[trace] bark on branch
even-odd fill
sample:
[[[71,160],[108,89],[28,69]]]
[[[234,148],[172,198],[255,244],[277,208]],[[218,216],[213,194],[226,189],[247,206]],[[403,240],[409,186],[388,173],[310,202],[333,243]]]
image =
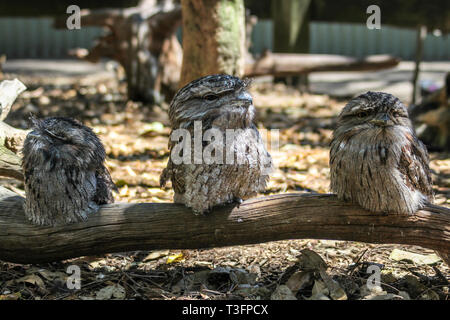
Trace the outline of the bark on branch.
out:
[[[121,203],[102,206],[101,210],[85,222],[59,227],[41,227],[30,224],[25,218],[22,206],[23,199],[12,192],[0,187],[0,260],[20,263],[39,263],[61,260],[80,256],[139,250],[170,249],[193,249],[250,244],[289,239],[325,239],[359,241],[370,243],[390,243],[416,245],[437,250],[448,257],[450,253],[450,209],[434,206],[418,212],[414,215],[389,215],[370,213],[357,206],[341,202],[333,195],[282,194],[248,200],[238,207],[219,207],[206,216],[196,216],[188,209],[181,205],[169,203],[151,203],[133,204]]]

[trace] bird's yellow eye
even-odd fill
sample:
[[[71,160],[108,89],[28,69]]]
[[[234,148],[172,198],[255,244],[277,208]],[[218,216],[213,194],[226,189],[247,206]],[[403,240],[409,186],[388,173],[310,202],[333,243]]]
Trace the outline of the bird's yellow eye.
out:
[[[203,99],[210,101],[216,100],[218,97],[217,95],[213,94],[205,94],[207,95],[203,96]]]

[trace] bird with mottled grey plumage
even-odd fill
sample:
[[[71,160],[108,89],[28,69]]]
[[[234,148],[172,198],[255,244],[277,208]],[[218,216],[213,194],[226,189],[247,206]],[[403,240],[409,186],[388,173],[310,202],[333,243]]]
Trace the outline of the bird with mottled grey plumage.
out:
[[[174,202],[184,204],[192,209],[194,213],[201,214],[208,211],[214,206],[241,201],[264,191],[272,168],[272,160],[254,123],[255,110],[251,96],[247,90],[248,82],[229,75],[210,75],[193,81],[178,91],[170,105],[169,114],[172,130],[169,143],[170,157],[168,163],[161,176],[160,183],[163,188],[169,179],[175,192]]]
[[[412,214],[433,200],[432,182],[427,150],[423,143],[417,138],[406,108],[399,99],[390,94],[379,92],[368,92],[349,101],[338,117],[338,122],[333,134],[330,153],[331,189],[341,199],[355,203],[372,212],[397,213]]]
[[[92,130],[77,121],[62,117],[52,117],[41,120],[32,118],[33,129],[26,137],[22,151],[23,155],[22,166],[25,179],[25,190],[26,194],[25,207],[26,216],[32,223],[40,225],[62,225],[86,220],[90,214],[96,213],[100,205],[114,202],[112,191],[116,188],[104,163],[106,155],[104,147],[100,140]]]

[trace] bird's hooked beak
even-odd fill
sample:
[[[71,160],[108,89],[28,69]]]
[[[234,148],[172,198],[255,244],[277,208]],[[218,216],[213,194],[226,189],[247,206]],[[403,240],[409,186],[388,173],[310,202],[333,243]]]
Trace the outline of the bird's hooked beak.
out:
[[[377,126],[384,127],[390,126],[393,125],[393,122],[390,117],[387,113],[382,113],[378,115],[373,119],[369,121],[369,122]]]
[[[239,102],[243,104],[247,107],[253,104],[253,101],[252,96],[246,91],[244,90],[240,92],[237,97],[236,97]]]

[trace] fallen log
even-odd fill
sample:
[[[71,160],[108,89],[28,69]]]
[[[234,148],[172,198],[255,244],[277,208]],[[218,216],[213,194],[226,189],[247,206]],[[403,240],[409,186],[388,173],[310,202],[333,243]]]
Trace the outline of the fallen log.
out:
[[[42,263],[89,255],[140,250],[181,249],[194,249],[251,244],[290,239],[325,239],[358,241],[370,243],[390,243],[416,245],[440,251],[444,255],[450,256],[450,209],[436,206],[428,207],[412,215],[390,215],[370,213],[357,206],[339,201],[334,195],[324,194],[282,194],[248,200],[237,207],[230,206],[218,208],[205,216],[198,216],[182,205],[170,203],[141,203],[137,204],[121,203],[105,205],[85,222],[58,227],[44,227],[32,225],[26,220],[22,206],[24,198],[0,186],[0,260],[18,263]]]
[[[313,72],[325,71],[329,72],[336,71],[363,71],[380,70],[390,68],[397,66],[400,61],[398,58],[388,55],[374,55],[365,57],[361,59],[346,56],[322,54],[301,54],[277,53],[265,52],[259,59],[255,60],[250,59],[246,62],[245,71],[246,76],[251,77],[271,75],[277,77],[293,76],[297,75],[306,74]]]

